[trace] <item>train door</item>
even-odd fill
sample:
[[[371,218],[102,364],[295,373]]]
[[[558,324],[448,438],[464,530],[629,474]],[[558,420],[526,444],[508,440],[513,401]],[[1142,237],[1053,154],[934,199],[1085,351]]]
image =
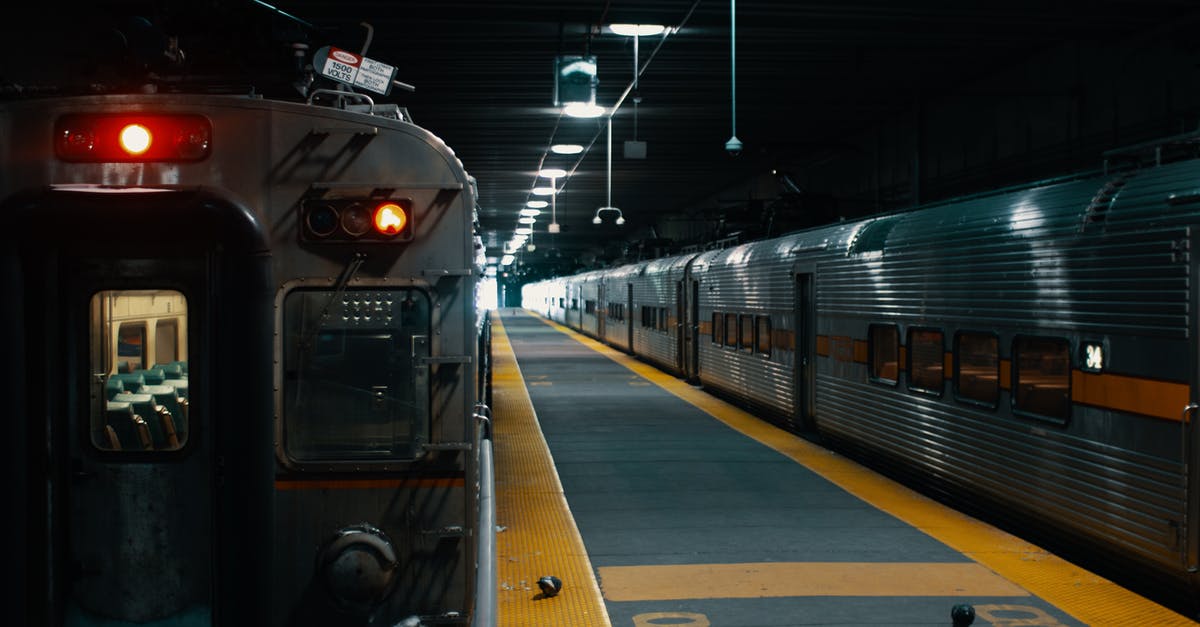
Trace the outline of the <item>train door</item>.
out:
[[[672,331],[674,333],[676,342],[675,359],[675,368],[680,372],[684,372],[685,356],[685,346],[686,342],[685,338],[686,330],[684,324],[684,282],[681,280],[676,282],[675,287],[675,310],[673,313],[675,320]]]
[[[700,283],[698,279],[691,280],[690,298],[687,306],[688,334],[689,347],[687,353],[687,379],[691,382],[699,382],[699,358],[700,336],[699,305]]]
[[[598,296],[596,310],[596,337],[602,341],[605,339],[607,319],[608,314],[607,305],[606,285],[603,281],[599,281],[597,289]]]
[[[634,333],[633,314],[634,309],[633,304],[633,283],[627,284],[627,293],[625,301],[625,312],[624,319],[626,326],[626,346],[629,352],[633,353],[633,337]]]
[[[571,300],[571,309],[575,309],[575,324],[568,324],[568,327],[575,329],[583,329],[583,310],[588,308],[583,304],[583,286],[571,286],[571,293],[575,298]]]
[[[793,356],[794,360],[795,409],[792,422],[804,430],[814,429],[815,385],[815,361],[814,356],[815,334],[815,307],[812,272],[795,273],[794,336]]]
[[[12,244],[23,270],[16,280],[28,339],[22,365],[29,476],[25,525],[27,616],[16,624],[120,626],[162,621],[181,625],[270,624],[261,583],[269,573],[270,489],[270,331],[269,268],[256,224],[246,211],[206,192],[45,191],[13,208],[13,215],[33,233],[65,233],[61,238],[35,236]]]

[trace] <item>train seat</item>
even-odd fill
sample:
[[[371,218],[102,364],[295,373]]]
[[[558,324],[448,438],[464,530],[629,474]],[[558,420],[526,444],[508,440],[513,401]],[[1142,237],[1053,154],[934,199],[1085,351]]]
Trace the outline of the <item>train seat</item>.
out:
[[[171,383],[170,379],[167,383],[160,385],[148,385],[143,388],[143,393],[151,395],[156,403],[167,410],[172,418],[174,426],[180,438],[185,438],[187,429],[187,398],[180,398],[175,387]]]
[[[175,388],[177,395],[182,399],[188,399],[189,382],[187,378],[181,379],[167,379],[164,384]]]
[[[165,379],[165,374],[162,369],[152,368],[153,369],[135,370],[132,372],[135,374],[140,374],[144,377],[146,385],[161,385]]]
[[[122,382],[124,386],[123,392],[136,393],[146,384],[144,376],[140,374],[119,372],[110,376],[110,380],[118,380]]]
[[[166,411],[163,407],[156,402],[154,396],[148,393],[126,393],[117,394],[110,403],[115,402],[127,403],[132,407],[132,411],[141,417],[149,430],[153,448],[167,448],[168,444],[165,430],[162,424],[161,412]]]
[[[117,400],[108,402],[106,406],[106,427],[110,427],[115,436],[121,450],[149,450],[153,448],[152,437],[147,424],[136,412],[133,403]]]
[[[103,430],[104,442],[110,450],[122,450],[120,442],[112,426],[106,424]]]
[[[152,366],[152,370],[162,370],[166,380],[181,379],[185,377],[182,367],[179,363],[173,362],[172,363],[156,364]]]
[[[115,395],[125,391],[124,381],[109,376],[105,383],[106,400],[112,400]]]

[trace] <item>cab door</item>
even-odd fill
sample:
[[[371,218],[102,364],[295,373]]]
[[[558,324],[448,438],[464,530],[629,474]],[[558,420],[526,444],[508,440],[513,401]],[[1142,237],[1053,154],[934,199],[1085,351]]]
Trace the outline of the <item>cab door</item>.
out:
[[[23,560],[27,601],[16,624],[75,625],[135,625],[162,620],[185,626],[270,624],[266,586],[270,568],[271,422],[270,405],[271,315],[268,256],[256,223],[247,211],[218,196],[192,190],[42,190],[9,208],[34,236],[5,245],[21,267],[14,280],[27,337],[20,360],[26,381],[19,393],[29,450],[23,543],[32,547]]]

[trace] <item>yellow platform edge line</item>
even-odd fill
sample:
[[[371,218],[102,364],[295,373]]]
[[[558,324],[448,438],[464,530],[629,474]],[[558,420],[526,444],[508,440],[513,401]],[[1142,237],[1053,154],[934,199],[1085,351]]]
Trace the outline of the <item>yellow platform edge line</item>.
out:
[[[1091,625],[1126,625],[1129,618],[1113,619],[1122,616],[1137,616],[1139,623],[1163,626],[1200,624],[1091,572],[1058,557],[1039,547],[945,506],[852,461],[809,442],[648,364],[529,310],[520,310],[614,361],[705,412],[734,429],[792,459],[838,486],[988,568],[1084,623]]]
[[[721,598],[823,597],[837,596],[870,597],[1029,597],[1029,592],[976,562],[940,563],[763,562],[758,563],[664,565],[604,567],[599,568],[606,600],[615,601],[652,601]]]
[[[498,625],[502,627],[612,627],[598,582],[563,491],[551,454],[540,427],[514,353],[500,320],[496,316],[492,322],[493,394],[493,437],[494,441],[497,523],[501,530],[497,535]],[[539,578],[549,574],[562,580],[562,590],[556,597],[544,598],[536,582]]]

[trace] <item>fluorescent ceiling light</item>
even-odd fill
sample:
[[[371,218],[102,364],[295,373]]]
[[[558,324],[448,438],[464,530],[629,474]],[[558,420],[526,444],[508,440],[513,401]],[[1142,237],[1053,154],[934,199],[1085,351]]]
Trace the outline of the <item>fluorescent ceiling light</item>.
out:
[[[569,103],[563,109],[564,114],[570,117],[579,118],[594,118],[602,116],[605,112],[605,108],[595,104],[589,103]]]
[[[549,149],[556,154],[571,155],[578,154],[583,151],[583,146],[578,144],[555,144]]]
[[[536,219],[530,216],[527,216],[518,218],[518,223],[523,224],[527,224],[531,225],[535,223]]]
[[[547,196],[552,195],[556,193],[556,189],[553,187],[535,187],[532,191],[533,194],[539,196]]]
[[[521,235],[530,235],[533,231],[531,227],[521,227],[514,230],[514,233]]]
[[[501,259],[500,264],[506,266],[512,264],[515,259],[515,256],[511,254],[505,254]]]
[[[544,168],[539,171],[539,176],[550,178],[558,178],[566,176],[567,172],[561,168]]]
[[[531,217],[535,216],[540,215],[541,211],[539,209],[529,208],[519,210],[519,215],[525,217]]]
[[[531,200],[526,203],[526,207],[533,209],[539,209],[547,207],[550,204],[546,201],[542,200]]]
[[[665,29],[664,25],[648,24],[612,24],[608,26],[609,31],[615,34],[625,36],[650,36],[662,33]]]

